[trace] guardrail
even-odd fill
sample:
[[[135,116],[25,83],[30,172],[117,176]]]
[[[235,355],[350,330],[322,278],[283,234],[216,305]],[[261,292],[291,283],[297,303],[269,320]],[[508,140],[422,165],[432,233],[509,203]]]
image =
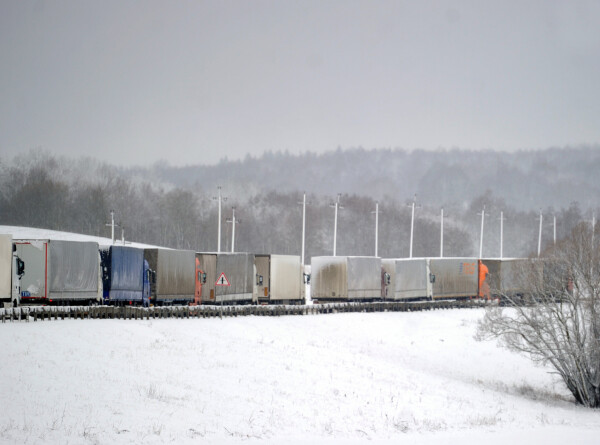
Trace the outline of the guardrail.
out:
[[[478,308],[486,306],[491,303],[481,300],[464,300],[460,301],[387,302],[355,303],[338,303],[303,305],[276,305],[270,306],[252,305],[230,306],[180,306],[152,307],[148,308],[127,306],[122,307],[114,306],[33,306],[0,309],[0,320],[4,323],[8,321],[21,321],[30,322],[71,319],[110,319],[143,320],[171,318],[216,318],[246,316],[275,316],[314,315],[338,313],[363,312],[408,312],[430,310],[464,308]]]

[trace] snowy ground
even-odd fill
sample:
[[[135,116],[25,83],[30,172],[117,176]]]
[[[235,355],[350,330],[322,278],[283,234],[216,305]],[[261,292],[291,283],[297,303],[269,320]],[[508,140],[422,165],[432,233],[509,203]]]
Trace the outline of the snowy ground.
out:
[[[549,444],[598,443],[600,432],[600,412],[574,406],[561,384],[544,369],[533,366],[528,360],[487,343],[477,343],[472,337],[483,310],[453,310],[418,313],[367,313],[295,317],[132,321],[112,320],[83,320],[0,324],[2,359],[0,367],[0,443],[238,443],[363,443],[472,444],[541,443]]]

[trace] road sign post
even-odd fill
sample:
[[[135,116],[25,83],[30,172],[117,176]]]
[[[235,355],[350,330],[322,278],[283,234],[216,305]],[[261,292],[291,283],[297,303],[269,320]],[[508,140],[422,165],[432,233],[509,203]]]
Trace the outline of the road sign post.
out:
[[[231,286],[231,285],[224,272],[223,271],[215,283],[215,286]],[[221,298],[221,304],[220,317],[222,320],[223,306],[223,298]]]

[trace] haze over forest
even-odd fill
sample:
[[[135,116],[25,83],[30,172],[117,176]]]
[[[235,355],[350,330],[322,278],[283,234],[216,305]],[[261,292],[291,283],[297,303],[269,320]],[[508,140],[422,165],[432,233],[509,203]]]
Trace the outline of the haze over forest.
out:
[[[504,217],[504,257],[531,255],[537,251],[540,208],[543,212],[543,247],[553,240],[553,215],[557,217],[557,237],[562,237],[582,220],[591,223],[594,212],[598,214],[600,190],[600,146],[513,152],[447,150],[435,151],[373,150],[355,149],[334,151],[320,155],[309,153],[294,155],[283,152],[268,152],[259,157],[248,156],[242,161],[221,160],[217,165],[174,167],[165,162],[146,168],[124,168],[87,158],[57,157],[45,151],[35,150],[11,159],[0,158],[0,224],[29,226],[105,236],[111,236],[107,226],[112,208],[128,240],[199,251],[215,251],[217,247],[217,186],[223,186],[222,251],[231,249],[231,225],[226,222],[234,206],[240,223],[236,228],[236,250],[262,253],[301,254],[302,192],[308,193],[306,263],[312,256],[332,254],[334,211],[330,205],[340,192],[337,255],[374,255],[375,203],[380,202],[379,229],[379,255],[383,257],[407,257],[409,250],[411,209],[408,205],[417,193],[413,256],[440,256],[440,212],[444,206],[444,256],[478,256],[481,218],[480,214],[485,205],[484,245],[483,256],[496,257],[500,252],[500,211]]]

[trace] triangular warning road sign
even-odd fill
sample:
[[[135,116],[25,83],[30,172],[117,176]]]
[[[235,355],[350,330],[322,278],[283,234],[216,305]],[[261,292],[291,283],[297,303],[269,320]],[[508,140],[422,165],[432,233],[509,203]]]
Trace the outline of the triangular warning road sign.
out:
[[[229,280],[227,278],[224,272],[223,272],[216,281],[215,286],[230,286]]]

